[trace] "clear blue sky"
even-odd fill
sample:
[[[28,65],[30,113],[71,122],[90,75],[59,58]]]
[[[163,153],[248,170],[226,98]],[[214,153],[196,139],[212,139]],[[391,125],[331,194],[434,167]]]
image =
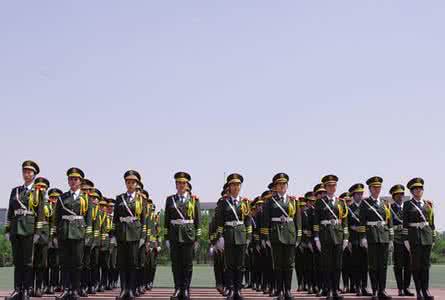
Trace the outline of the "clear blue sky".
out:
[[[108,197],[124,191],[123,173],[130,168],[140,170],[146,186],[158,205],[163,205],[165,197],[174,191],[173,174],[179,170],[190,171],[195,192],[205,201],[215,201],[219,195],[224,173],[239,172],[245,176],[244,195],[252,197],[262,192],[276,172],[285,171],[291,176],[290,192],[299,195],[312,188],[324,174],[335,173],[340,177],[339,192],[374,175],[383,176],[385,195],[392,184],[405,183],[415,175],[426,179],[425,197],[435,201],[437,223],[445,229],[443,181],[445,168],[444,134],[445,88],[445,5],[443,1],[161,1],[118,2],[112,1],[9,1],[0,3],[0,129],[2,142],[0,182],[1,206],[6,207],[11,187],[21,184],[20,163],[26,159],[34,159],[54,186],[67,190],[65,171],[72,166],[81,167]]]

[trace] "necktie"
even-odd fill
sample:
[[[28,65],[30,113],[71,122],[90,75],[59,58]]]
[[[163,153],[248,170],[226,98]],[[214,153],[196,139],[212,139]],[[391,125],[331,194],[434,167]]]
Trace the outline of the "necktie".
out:
[[[184,202],[184,196],[180,196],[181,204],[185,203]]]

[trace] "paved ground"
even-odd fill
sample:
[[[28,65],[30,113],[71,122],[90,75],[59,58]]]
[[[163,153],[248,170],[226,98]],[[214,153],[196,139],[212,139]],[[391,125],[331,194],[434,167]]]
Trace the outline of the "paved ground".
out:
[[[208,288],[198,288],[192,289],[191,293],[192,299],[198,299],[202,300],[206,299],[213,300],[223,300],[224,298],[218,294],[216,290]],[[147,293],[138,299],[168,300],[173,291],[172,289],[158,288]],[[97,294],[83,299],[86,300],[90,299],[93,300],[114,300],[120,291],[116,288],[115,290]],[[265,299],[272,299],[260,293],[253,292],[252,290],[244,290],[243,294],[246,300]],[[432,291],[436,299],[445,299],[445,289],[434,289]],[[302,299],[309,299],[313,300],[318,299],[323,299],[325,298],[309,297],[302,293],[293,293],[297,300]],[[370,297],[356,297],[353,295],[346,295],[345,298],[350,300],[355,299],[370,299]],[[415,299],[415,297],[393,297],[394,300],[411,299]],[[54,297],[44,297],[42,298],[32,298],[35,300],[39,299],[42,300],[54,300]],[[3,297],[8,294],[4,291],[0,291],[0,297]],[[389,294],[395,295],[396,291],[394,290],[389,290]]]

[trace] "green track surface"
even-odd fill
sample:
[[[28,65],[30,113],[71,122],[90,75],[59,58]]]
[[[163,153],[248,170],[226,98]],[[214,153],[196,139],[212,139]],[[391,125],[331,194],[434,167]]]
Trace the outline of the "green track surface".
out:
[[[199,265],[194,267],[192,286],[195,287],[214,287],[214,278],[212,266],[204,265]],[[172,275],[170,266],[159,266],[157,270],[155,283],[155,287],[172,287]],[[431,271],[431,288],[445,288],[445,265],[433,265]],[[0,268],[0,290],[8,290],[12,289],[13,283],[13,268],[9,267]],[[388,270],[388,287],[392,288],[396,288],[392,266],[390,266]],[[294,287],[295,285],[295,274],[294,276]],[[411,282],[413,288],[413,281],[412,283]]]

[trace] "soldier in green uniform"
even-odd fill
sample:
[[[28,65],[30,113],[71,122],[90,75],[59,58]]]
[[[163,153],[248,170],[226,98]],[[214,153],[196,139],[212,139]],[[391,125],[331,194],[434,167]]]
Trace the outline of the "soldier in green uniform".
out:
[[[277,279],[274,275],[274,270],[273,251],[271,243],[267,243],[269,236],[269,228],[264,226],[264,212],[265,204],[272,199],[274,191],[274,183],[270,183],[268,186],[268,191],[263,192],[262,197],[263,202],[264,201],[259,218],[261,226],[260,229],[260,235],[262,256],[264,259],[263,280],[262,287],[263,294],[267,294],[271,297],[278,297]]]
[[[301,208],[302,235],[302,239],[301,246],[303,250],[302,262],[305,281],[307,284],[307,290],[308,294],[313,294],[315,291],[314,265],[314,261],[313,234],[313,220],[314,210],[315,194],[312,192],[307,192],[304,197],[305,201],[305,206]]]
[[[150,247],[148,263],[148,278],[147,289],[150,290],[153,288],[153,284],[155,277],[157,266],[158,255],[159,255],[161,250],[160,241],[160,235],[161,231],[160,224],[160,212],[155,213],[156,207],[153,203],[153,207],[150,216],[151,221],[152,225],[150,239]]]
[[[46,287],[45,294],[53,295],[55,291],[60,292],[61,290],[60,271],[59,250],[58,245],[54,244],[54,239],[57,239],[56,232],[56,222],[55,213],[57,202],[59,198],[63,193],[60,189],[53,188],[48,191],[48,203],[45,208],[45,215],[48,211],[49,219],[50,234],[49,236],[48,259],[47,266],[48,264],[46,279]]]
[[[150,240],[150,236],[151,228],[149,222],[149,216],[151,207],[148,202],[149,196],[148,192],[143,189],[143,185],[141,182],[138,189],[138,193],[141,195],[142,201],[144,214],[142,224],[142,234],[144,242],[139,244],[138,253],[138,261],[136,267],[136,285],[135,296],[138,297],[144,294],[146,290],[144,284],[144,280],[146,277],[144,273],[146,263],[147,259],[147,253],[149,248]]]
[[[297,282],[297,290],[298,292],[302,291],[306,291],[308,290],[307,283],[307,278],[305,277],[304,266],[305,268],[304,261],[304,249],[305,245],[302,243],[300,243],[295,252],[295,262],[302,262],[300,263],[296,263],[295,266],[295,270]],[[297,206],[298,204],[300,214],[301,214],[306,205],[306,201],[304,197],[299,197],[297,200]]]
[[[393,256],[394,272],[399,293],[399,296],[415,296],[409,289],[411,279],[410,254],[404,245],[403,232],[403,208],[404,204],[403,201],[405,189],[404,185],[398,184],[390,188],[390,193],[394,202],[391,205],[391,211],[393,223],[394,235],[394,247]]]
[[[115,299],[120,300],[126,299],[133,300],[135,297],[136,283],[136,271],[138,260],[138,250],[140,246],[145,244],[145,237],[142,230],[145,214],[142,197],[137,191],[138,182],[141,182],[141,175],[135,170],[130,170],[124,173],[124,178],[127,190],[126,192],[121,194],[116,197],[116,203],[114,210],[113,223],[115,223],[115,228],[114,235],[117,241],[117,248],[118,268],[120,272],[121,294]]]
[[[315,285],[314,289],[314,293],[319,297],[327,295],[327,291],[325,287],[324,277],[323,272],[321,266],[321,252],[315,246],[315,241],[313,241],[313,245],[314,253],[313,252],[314,269],[313,267]],[[315,206],[320,202],[322,198],[326,196],[326,190],[323,184],[319,182],[313,189],[314,194],[316,199],[315,200],[312,212],[312,224],[314,221]],[[312,230],[313,232],[313,227]]]
[[[217,213],[218,207],[219,202],[224,200],[227,194],[227,183],[225,183],[222,190],[221,195],[217,202],[217,205],[215,210],[215,214],[212,219],[212,231],[213,235],[211,239],[212,239],[212,245],[214,250],[213,252],[214,268],[215,280],[217,289],[222,295],[226,297],[229,293],[229,289],[227,285],[227,273],[225,269],[224,258],[224,254],[223,247],[219,244],[217,247],[218,237],[218,229],[215,217]],[[219,233],[222,234],[222,228]]]
[[[262,266],[260,258],[261,243],[260,240],[260,225],[258,222],[258,213],[260,209],[260,206],[263,202],[259,196],[252,201],[251,206],[251,220],[252,226],[251,259],[252,270],[251,275],[251,289],[255,291],[260,291],[261,273],[261,266]]]
[[[218,241],[217,246],[219,250],[224,250],[225,259],[225,263],[227,271],[227,284],[230,290],[226,299],[244,299],[241,295],[243,273],[245,266],[245,254],[247,245],[250,243],[252,230],[249,214],[250,210],[249,201],[239,196],[243,177],[239,174],[234,173],[227,177],[228,191],[227,196],[222,200],[218,202],[218,207],[216,211],[215,219],[217,228],[217,237]],[[219,245],[224,244],[223,249]]]
[[[5,233],[6,238],[11,241],[14,269],[14,292],[5,299],[10,300],[28,300],[32,291],[33,275],[33,244],[35,240],[39,238],[40,229],[37,227],[43,220],[44,193],[37,189],[33,185],[35,177],[39,172],[39,166],[34,162],[29,160],[22,163],[22,173],[24,184],[13,188],[10,195]]]
[[[185,172],[177,172],[174,176],[176,184],[177,193],[168,197],[165,204],[165,217],[164,221],[165,237],[166,246],[170,249],[170,253],[175,289],[174,293],[171,297],[172,300],[177,299],[190,299],[189,291],[193,269],[193,255],[194,251],[199,245],[198,241],[201,234],[200,223],[200,207],[198,198],[187,191],[187,183],[191,180],[191,176]]]
[[[57,240],[60,244],[62,256],[62,263],[64,291],[61,295],[57,297],[58,300],[79,299],[79,295],[82,264],[84,252],[84,245],[92,239],[92,220],[91,216],[92,212],[87,195],[80,191],[81,181],[84,177],[83,171],[78,168],[73,167],[68,170],[67,173],[70,190],[62,195],[56,206],[56,228]]]
[[[357,296],[371,296],[367,289],[368,279],[367,249],[360,245],[361,234],[361,230],[364,229],[361,225],[359,217],[362,204],[364,189],[364,185],[360,183],[350,186],[349,193],[351,194],[353,201],[348,207],[349,211],[348,218],[349,234],[349,239],[352,249],[351,259],[352,277],[352,281],[351,283],[355,290]]]
[[[92,246],[95,241],[94,235],[95,233],[94,229],[95,223],[95,209],[96,205],[95,203],[91,210],[92,212],[92,232],[91,237],[88,241],[84,246],[82,268],[81,284],[81,288],[79,293],[81,297],[87,297],[87,293],[92,293],[92,279],[91,264]],[[94,183],[90,180],[82,177],[81,186],[81,191],[85,196],[88,201],[88,205],[92,207],[92,200],[90,195],[93,191],[94,187]]]
[[[356,293],[354,286],[352,284],[353,279],[352,276],[352,261],[351,259],[352,245],[349,238],[348,246],[343,250],[342,261],[342,273],[343,289],[340,289],[344,294],[349,293]],[[343,192],[339,197],[339,203],[343,205],[343,209],[345,210],[345,218],[348,218],[349,212],[348,208],[352,200],[351,195],[347,192]],[[348,224],[348,232],[349,230],[349,222]]]
[[[321,269],[324,275],[324,279],[327,299],[343,299],[338,293],[342,262],[342,252],[348,245],[348,235],[347,220],[346,216],[347,212],[342,203],[339,202],[335,195],[338,179],[336,175],[327,175],[322,178],[322,182],[326,190],[327,194],[318,201],[315,206],[313,231],[316,248],[321,252]]]
[[[291,292],[292,275],[295,264],[295,249],[301,240],[302,233],[301,224],[301,217],[297,203],[296,198],[287,194],[289,176],[284,173],[278,173],[273,177],[274,191],[271,199],[264,204],[263,227],[266,228],[266,236],[265,245],[271,244],[272,248],[274,267],[274,275],[276,279],[277,299],[280,300],[284,299],[289,300],[293,299]]]
[[[108,285],[106,289],[111,290],[117,287],[117,283],[119,276],[119,272],[117,268],[117,243],[116,238],[114,234],[116,225],[113,220],[114,220],[114,212],[115,200],[110,198],[108,202],[108,213],[109,217],[112,221],[112,228],[109,233],[110,239],[110,267],[108,277],[109,281]]]
[[[373,293],[373,299],[391,299],[386,292],[387,265],[389,248],[393,248],[393,235],[392,220],[390,210],[390,205],[379,199],[380,194],[383,181],[381,177],[375,176],[367,180],[366,184],[368,185],[370,193],[370,197],[363,200],[360,210],[359,217],[361,225],[360,233],[361,237],[361,246],[368,249],[369,276],[370,276]]]
[[[50,217],[48,204],[45,198],[43,206],[43,219],[36,225],[40,230],[39,238],[35,240],[34,247],[34,255],[33,260],[34,266],[34,272],[35,284],[33,293],[33,297],[42,297],[43,285],[45,270],[47,269],[48,249],[50,233]],[[34,182],[34,188],[37,189],[44,195],[46,194],[46,190],[49,188],[50,184],[47,179],[42,177],[37,177]]]
[[[412,195],[412,199],[404,203],[403,210],[403,227],[404,243],[406,248],[411,254],[411,264],[413,277],[416,289],[417,299],[422,299],[429,300],[434,298],[429,291],[429,276],[431,249],[436,237],[434,219],[434,214],[432,202],[423,200],[424,182],[423,178],[413,178],[408,182],[407,187],[410,191]]]
[[[99,203],[103,197],[101,193],[97,188],[92,188],[90,196],[90,203],[92,211],[92,220],[93,236],[92,241],[90,245],[90,263],[89,268],[87,266],[87,270],[89,269],[89,279],[87,293],[90,294],[96,294],[99,284],[99,255],[101,239],[100,234],[100,225],[99,214],[100,216]]]
[[[108,207],[108,199],[101,197],[99,204],[99,211],[98,215],[99,223],[100,243],[99,250],[99,256],[100,278],[100,284],[97,292],[104,292],[108,285],[109,280],[108,275],[109,275],[110,261],[110,234],[109,234],[112,229],[112,220],[109,215],[107,211]]]

